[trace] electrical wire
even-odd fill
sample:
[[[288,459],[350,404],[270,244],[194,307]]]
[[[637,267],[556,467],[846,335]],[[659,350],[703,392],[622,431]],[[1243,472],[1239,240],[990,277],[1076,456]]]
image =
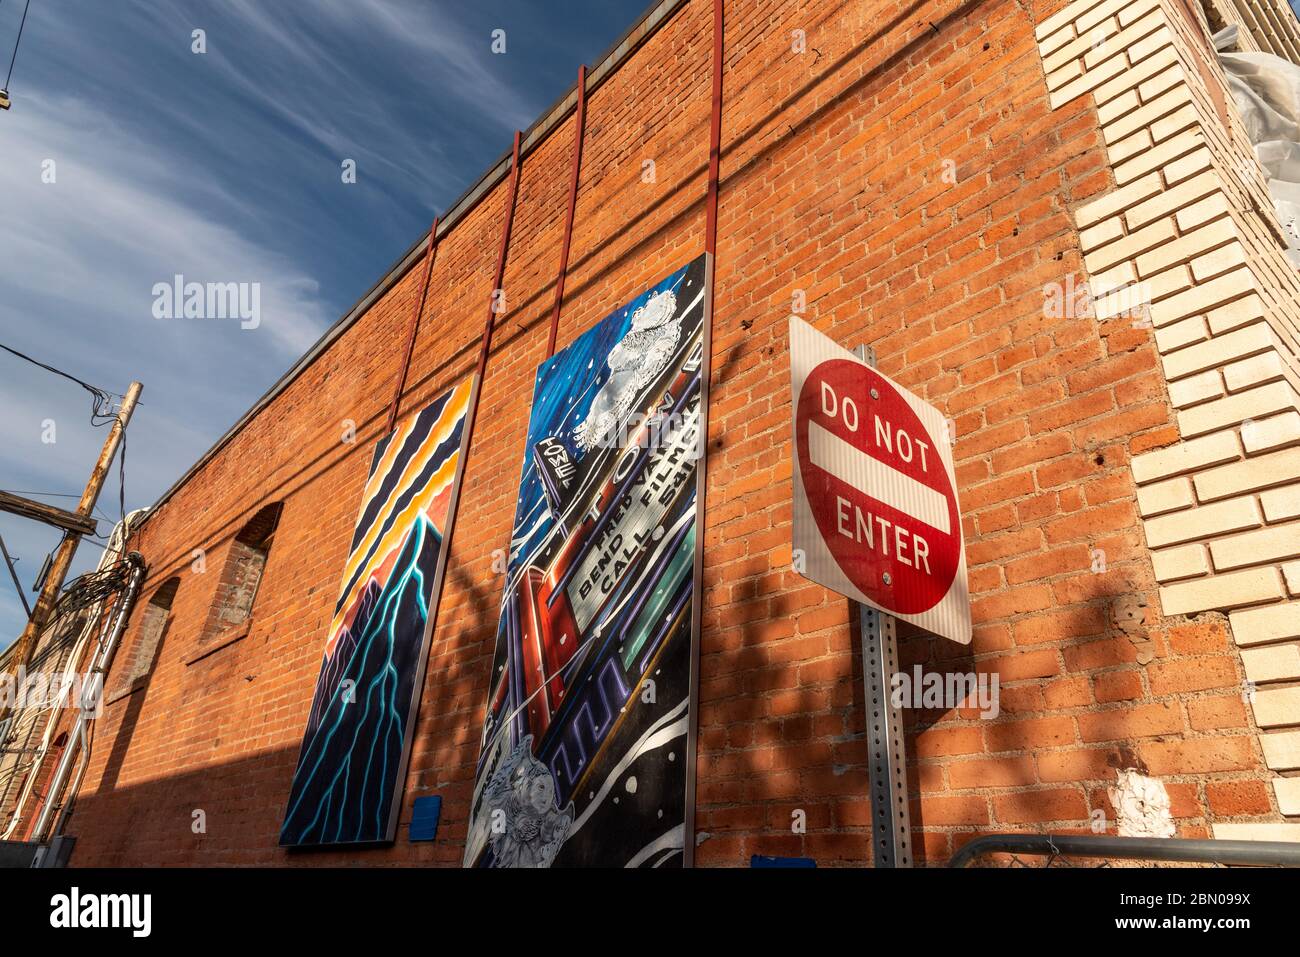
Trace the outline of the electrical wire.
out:
[[[60,376],[73,382],[91,394],[92,398],[91,423],[92,427],[100,427],[119,420],[113,401],[119,395],[92,385],[65,371],[43,362],[0,342],[0,349],[56,375]],[[127,450],[127,436],[125,426],[121,432],[121,456],[119,460],[119,504],[121,520],[125,520],[125,465]]]
[[[3,89],[8,90],[24,26],[30,4],[30,0],[26,0],[18,32],[16,37],[5,83]]]
[[[0,349],[43,369],[73,382],[89,392],[93,397],[92,416],[92,424],[100,426],[114,420],[115,416],[112,412],[112,399],[116,394],[89,384],[69,373],[43,362],[0,342]]]
[[[2,555],[14,585],[28,618],[31,618],[32,610],[24,592],[16,571],[14,567],[14,560],[9,554],[1,535],[0,538],[0,555]]]

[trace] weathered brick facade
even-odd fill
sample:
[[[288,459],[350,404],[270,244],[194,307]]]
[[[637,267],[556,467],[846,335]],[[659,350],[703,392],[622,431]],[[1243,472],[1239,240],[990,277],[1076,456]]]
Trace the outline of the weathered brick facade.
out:
[[[981,830],[1086,829],[1099,808],[1115,830],[1106,792],[1118,768],[1139,766],[1165,782],[1182,836],[1207,836],[1221,823],[1284,823],[1253,713],[1241,694],[1247,671],[1218,604],[1163,614],[1145,496],[1164,493],[1133,467],[1190,436],[1157,330],[1122,314],[1100,318],[1044,308],[1044,287],[1106,273],[1091,268],[1099,200],[1124,188],[1090,87],[1068,97],[1049,79],[1040,25],[1074,17],[1059,0],[909,3],[729,0],[705,542],[697,814],[699,865],[741,865],[753,854],[809,855],[825,865],[869,859],[862,672],[845,601],[791,571],[790,403],[785,317],[806,297],[805,319],[846,345],[874,344],[881,368],[952,418],[976,629],[970,647],[910,637],[899,644],[905,666],[998,672],[1002,714],[988,721],[972,710],[907,713],[916,857],[936,864]],[[411,269],[159,505],[134,543],[151,567],[118,667],[130,658],[153,589],[180,577],[149,680],[108,705],[68,830],[78,838],[73,864],[460,864],[502,585],[492,553],[507,546],[534,372],[544,355],[567,197],[572,116],[525,154],[499,315],[420,710],[402,817],[421,794],[445,798],[438,841],[359,851],[287,855],[275,845],[372,446],[382,431],[422,270]],[[689,0],[591,94],[559,346],[703,248],[712,5]],[[488,305],[507,190],[501,182],[441,239],[402,406],[413,411],[472,370]],[[265,504],[284,505],[244,633],[201,648],[236,535]],[[793,811],[806,812],[807,833],[791,833]],[[193,832],[194,811],[204,811],[207,833]],[[1163,17],[1176,0],[1150,0]]]

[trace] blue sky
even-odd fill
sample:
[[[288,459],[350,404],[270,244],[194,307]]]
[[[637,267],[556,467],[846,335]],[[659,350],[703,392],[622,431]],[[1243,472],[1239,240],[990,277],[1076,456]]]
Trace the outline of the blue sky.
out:
[[[122,392],[133,377],[146,387],[129,432],[126,492],[127,509],[151,504],[348,307],[509,144],[513,130],[526,127],[573,82],[579,62],[592,62],[642,13],[649,0],[212,0],[32,0],[10,90],[14,106],[0,118],[0,341],[110,391]],[[105,432],[89,426],[90,397],[76,386],[0,352],[0,487],[72,508],[88,474]],[[260,283],[261,323],[243,330],[237,320],[155,320],[153,286],[180,273],[187,281]],[[27,588],[59,536],[54,531],[0,512],[0,530]],[[6,573],[0,566],[0,649],[16,637],[26,618]],[[0,69],[7,66],[23,0],[0,0]],[[102,533],[119,513],[116,468],[99,502]],[[94,567],[101,550],[88,542],[80,548],[74,572]],[[493,30],[505,30],[505,54],[492,53]],[[342,183],[342,163],[356,161],[356,183]],[[206,53],[193,53],[195,29],[205,31]],[[55,423],[54,443],[42,442],[46,419]]]

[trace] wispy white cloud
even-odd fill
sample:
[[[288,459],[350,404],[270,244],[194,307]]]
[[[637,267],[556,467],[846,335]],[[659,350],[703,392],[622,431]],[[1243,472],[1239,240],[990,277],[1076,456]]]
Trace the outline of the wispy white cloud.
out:
[[[577,63],[604,48],[643,6],[645,0],[557,0],[541,8],[526,0],[463,4],[442,0],[229,0],[218,5],[198,0],[65,0],[33,4],[13,85],[14,109],[0,115],[0,340],[61,366],[104,388],[121,391],[132,378],[145,382],[144,400],[130,428],[126,508],[147,505],[179,476],[413,240],[435,210],[444,208],[570,81]],[[89,397],[75,386],[0,354],[0,488],[76,493],[99,449],[104,433],[88,426]],[[241,330],[235,320],[157,320],[152,317],[153,286],[179,273],[192,282],[260,282],[262,321],[257,330]],[[0,514],[0,529],[29,581],[58,533]],[[0,567],[0,649],[21,628],[21,611]],[[497,25],[509,29],[510,55],[492,56],[489,33]],[[339,166],[346,157],[358,161],[358,185],[342,185]],[[117,516],[116,475],[105,490],[100,509]],[[12,33],[15,3],[0,5],[0,36]],[[41,443],[41,422],[58,421],[58,444]],[[191,52],[191,32],[206,29],[208,53]],[[99,549],[86,545],[75,569],[93,567]],[[56,182],[42,182],[43,161],[55,162]]]
[[[219,191],[197,200],[185,198],[181,172],[158,147],[111,128],[95,128],[94,112],[76,100],[33,92],[6,130],[5,214],[0,220],[0,245],[8,258],[0,286],[6,290],[2,307],[18,322],[14,307],[25,298],[41,301],[41,313],[64,310],[75,323],[78,337],[117,353],[136,345],[151,351],[168,341],[181,358],[200,332],[190,325],[164,330],[151,313],[153,284],[180,274],[198,281],[261,283],[263,320],[257,330],[241,330],[236,322],[203,331],[206,349],[215,347],[227,360],[270,349],[268,359],[281,365],[309,345],[329,321],[328,311],[317,297],[317,282],[281,254],[243,236],[218,218],[225,212]]]

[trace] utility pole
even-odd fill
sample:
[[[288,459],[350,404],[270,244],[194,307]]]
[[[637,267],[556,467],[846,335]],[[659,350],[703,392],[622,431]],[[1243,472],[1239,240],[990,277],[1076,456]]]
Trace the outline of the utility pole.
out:
[[[62,523],[50,522],[64,527],[64,536],[53,559],[36,604],[25,628],[14,647],[11,664],[14,670],[30,664],[39,636],[47,624],[84,531]],[[92,515],[111,465],[121,443],[123,433],[131,417],[143,387],[140,382],[131,382],[73,516],[91,523],[90,528],[94,528]],[[40,517],[4,501],[0,501],[0,509],[33,518]],[[0,708],[0,721],[9,715],[11,707]]]

